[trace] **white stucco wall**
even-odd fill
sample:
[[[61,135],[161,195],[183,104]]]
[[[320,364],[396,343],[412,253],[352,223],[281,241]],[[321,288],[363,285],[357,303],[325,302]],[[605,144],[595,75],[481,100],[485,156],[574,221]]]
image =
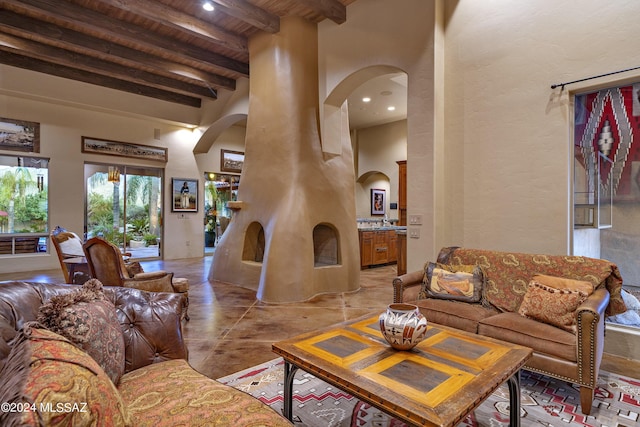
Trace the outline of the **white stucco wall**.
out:
[[[607,79],[599,79],[566,87],[564,93],[550,88],[551,84],[574,80],[636,66],[640,61],[640,53],[635,42],[640,35],[640,29],[634,22],[640,8],[640,3],[632,1],[601,2],[596,0],[499,1],[479,2],[470,0],[447,3],[445,82],[446,127],[445,131],[446,177],[451,189],[446,202],[455,221],[450,243],[474,247],[554,253],[569,253],[571,236],[571,189],[573,152],[570,147],[571,114],[567,92],[605,83],[613,79],[631,77],[627,74]]]

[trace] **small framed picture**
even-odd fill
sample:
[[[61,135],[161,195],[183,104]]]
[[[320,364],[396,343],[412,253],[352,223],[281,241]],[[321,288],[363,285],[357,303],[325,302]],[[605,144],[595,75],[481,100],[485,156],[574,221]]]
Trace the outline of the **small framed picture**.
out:
[[[32,122],[20,120],[4,118],[0,117],[0,150],[8,150],[39,153],[40,149],[40,124],[36,122]]]
[[[244,160],[244,152],[234,151],[229,150],[221,149],[221,158],[220,156],[221,164],[220,168],[221,172],[241,173],[242,171]]]
[[[172,212],[198,212],[198,179],[176,178],[172,178]]]
[[[385,190],[381,189],[371,189],[371,215],[385,215]]]

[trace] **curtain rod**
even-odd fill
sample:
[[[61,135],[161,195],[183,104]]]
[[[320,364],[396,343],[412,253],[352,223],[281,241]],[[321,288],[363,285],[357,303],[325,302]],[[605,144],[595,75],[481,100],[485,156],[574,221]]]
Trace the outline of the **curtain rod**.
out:
[[[603,77],[617,74],[629,71],[640,69],[640,66],[636,67],[635,67],[603,74],[585,78],[568,82],[556,84],[551,84],[551,89],[554,89],[558,87],[561,87],[561,91],[562,89],[563,91],[565,86],[571,84]]]

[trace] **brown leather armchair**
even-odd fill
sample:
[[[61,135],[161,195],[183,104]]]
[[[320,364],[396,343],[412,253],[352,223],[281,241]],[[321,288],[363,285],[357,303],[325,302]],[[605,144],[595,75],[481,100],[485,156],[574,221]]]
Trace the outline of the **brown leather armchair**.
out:
[[[139,264],[127,265],[124,260],[121,252],[117,246],[101,238],[95,237],[82,244],[91,276],[99,280],[106,286],[116,286],[132,288],[154,292],[168,292],[181,293],[184,297],[184,319],[189,320],[187,312],[188,304],[188,281],[184,279],[173,279],[173,273],[160,270],[152,272],[144,272]],[[135,265],[137,269],[131,268]]]

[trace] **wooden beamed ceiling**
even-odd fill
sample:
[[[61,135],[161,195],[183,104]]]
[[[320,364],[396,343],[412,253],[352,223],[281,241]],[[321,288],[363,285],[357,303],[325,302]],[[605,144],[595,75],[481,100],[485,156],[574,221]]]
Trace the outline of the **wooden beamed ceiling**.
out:
[[[203,0],[0,0],[0,63],[198,108],[203,98],[216,98],[218,89],[235,90],[236,79],[249,76],[248,38],[259,30],[276,34],[279,30],[281,16],[299,16],[316,23],[328,19],[340,24],[346,21],[346,6],[356,0],[212,0],[215,10],[211,13],[202,8]]]

